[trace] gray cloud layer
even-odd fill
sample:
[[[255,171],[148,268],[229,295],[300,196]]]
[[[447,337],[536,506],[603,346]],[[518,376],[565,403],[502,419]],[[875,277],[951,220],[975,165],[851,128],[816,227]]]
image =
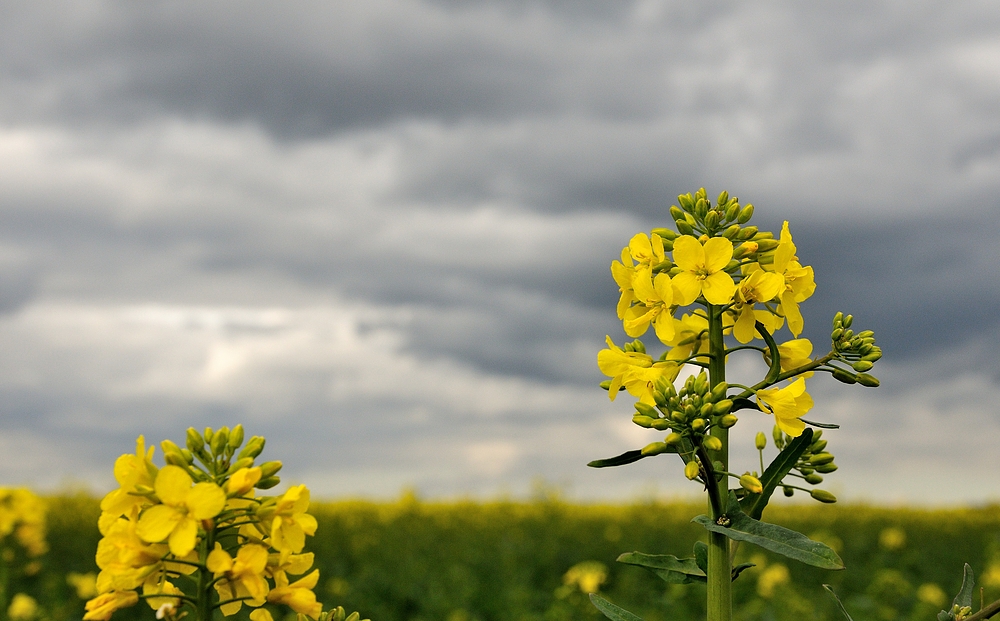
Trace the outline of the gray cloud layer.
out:
[[[583,496],[620,496],[646,489],[656,466],[618,473],[585,471],[585,461],[650,441],[597,389],[594,357],[607,333],[621,341],[608,265],[633,232],[664,224],[666,209],[678,192],[727,189],[756,205],[762,224],[775,229],[788,218],[803,260],[817,268],[818,293],[804,306],[808,336],[821,344],[832,312],[845,310],[876,331],[886,352],[887,382],[878,394],[816,389],[835,404],[817,413],[851,420],[844,446],[862,446],[881,430],[846,412],[881,408],[908,430],[929,425],[966,429],[995,427],[993,361],[1000,291],[987,273],[998,262],[996,189],[1000,178],[1000,12],[990,3],[848,5],[528,2],[425,2],[403,1],[243,7],[211,2],[146,6],[102,2],[7,6],[0,24],[0,358],[6,479],[52,485],[74,476],[100,488],[110,485],[110,461],[139,434],[178,438],[184,426],[244,422],[266,433],[291,474],[327,493],[389,494],[406,484],[437,494],[522,491],[536,475],[571,484]],[[912,471],[942,479],[950,466],[937,458],[899,468],[916,437],[905,431],[877,457],[850,449],[856,463],[893,473],[878,480],[842,466],[846,490],[869,496],[907,489]],[[941,492],[940,501],[982,499],[982,487],[970,484]]]

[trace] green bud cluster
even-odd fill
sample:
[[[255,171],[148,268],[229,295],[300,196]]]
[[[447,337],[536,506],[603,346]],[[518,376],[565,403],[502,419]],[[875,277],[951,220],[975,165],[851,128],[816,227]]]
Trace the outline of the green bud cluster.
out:
[[[337,608],[327,611],[322,612],[319,617],[318,621],[362,621],[359,613],[358,612],[354,612],[348,615],[343,607],[339,606]],[[365,619],[363,621],[369,621],[371,620]]]
[[[813,438],[811,443],[800,456],[794,468],[805,482],[811,485],[818,485],[824,481],[823,475],[831,473],[839,469],[834,462],[835,456],[827,450],[828,441],[822,438],[823,431],[818,429],[813,432]],[[779,450],[788,445],[793,438],[783,433],[776,425],[773,430],[773,438]],[[826,490],[814,489],[810,491],[811,497],[821,502],[828,503],[836,502],[835,496]],[[793,496],[795,489],[789,486],[785,485],[782,490],[786,496]]]
[[[852,328],[853,316],[838,312],[833,319],[833,330],[831,334],[832,348],[837,360],[850,365],[851,371],[839,366],[831,365],[833,378],[847,384],[859,383],[867,387],[876,387],[880,385],[878,379],[867,373],[882,356],[881,348],[876,345],[874,332],[870,330],[855,332]]]
[[[725,395],[729,385],[723,382],[717,385],[714,389],[710,388],[707,374],[703,372],[697,376],[689,377],[679,391],[669,382],[662,378],[655,383],[653,394],[655,406],[640,402],[635,403],[636,412],[632,421],[641,427],[670,432],[662,442],[651,443],[642,449],[643,455],[653,455],[702,445],[709,450],[721,450],[721,441],[710,433],[711,428],[717,425],[723,428],[732,427],[737,421],[736,416],[730,413],[734,402]]]
[[[713,204],[704,188],[700,188],[695,194],[689,193],[677,196],[679,205],[671,205],[669,212],[675,223],[676,231],[665,228],[652,229],[652,233],[661,236],[666,251],[672,250],[674,240],[679,235],[707,236],[712,237],[721,236],[730,240],[735,246],[734,258],[726,268],[726,272],[734,272],[739,268],[741,261],[756,260],[757,253],[772,250],[777,244],[771,233],[759,232],[756,226],[744,226],[752,217],[755,208],[750,204],[741,207],[738,197],[730,197],[727,191],[720,193]],[[665,263],[654,267],[654,271],[670,269],[673,276],[679,269]]]
[[[195,481],[211,481],[218,482],[230,476],[242,468],[250,468],[254,466],[254,461],[264,449],[265,439],[260,436],[253,436],[244,444],[244,431],[242,425],[237,425],[231,429],[225,426],[217,430],[208,427],[202,432],[190,427],[186,435],[186,448],[182,448],[170,440],[164,440],[161,444],[165,462],[185,469]],[[282,465],[280,461],[270,461],[259,465],[263,474],[254,487],[261,489],[269,489],[280,483],[280,478],[276,476]]]

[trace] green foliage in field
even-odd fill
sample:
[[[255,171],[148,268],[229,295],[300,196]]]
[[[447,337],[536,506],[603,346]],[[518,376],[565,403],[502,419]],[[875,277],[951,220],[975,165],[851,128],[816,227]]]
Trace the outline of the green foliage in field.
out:
[[[644,569],[614,562],[622,549],[686,556],[705,529],[688,521],[705,508],[683,504],[643,503],[617,506],[568,504],[553,497],[529,502],[425,502],[408,496],[391,503],[349,501],[314,504],[320,528],[310,545],[322,574],[317,593],[327,606],[340,604],[378,621],[599,620],[584,591],[598,587],[601,595],[642,615],[647,621],[695,619],[704,616],[704,585],[668,585]],[[820,584],[831,583],[857,621],[930,619],[953,598],[961,583],[963,562],[971,563],[985,589],[986,602],[1000,597],[1000,507],[961,511],[925,511],[848,506],[805,506],[770,507],[767,520],[798,530],[835,548],[846,563],[847,571],[829,572],[790,562],[743,545],[736,561],[758,563],[735,582],[736,618],[745,620],[838,619]],[[95,571],[98,501],[85,495],[49,498],[49,553],[44,557],[42,570],[18,586],[37,598],[53,621],[80,618],[83,604],[66,581],[66,573]],[[115,619],[154,619],[148,606],[116,612]]]

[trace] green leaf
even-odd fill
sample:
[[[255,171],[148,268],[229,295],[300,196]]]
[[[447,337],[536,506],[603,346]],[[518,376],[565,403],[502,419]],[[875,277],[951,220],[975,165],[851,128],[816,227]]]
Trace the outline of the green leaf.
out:
[[[641,618],[620,607],[613,604],[595,593],[590,593],[590,599],[592,604],[608,618],[614,621],[643,621]]]
[[[647,455],[643,455],[640,450],[632,450],[624,453],[618,456],[604,459],[595,460],[588,463],[587,466],[595,468],[600,468],[618,466],[633,463],[647,457]]]
[[[819,428],[824,429],[840,429],[840,424],[823,423],[815,422],[804,419],[800,417],[800,420],[808,425]]]
[[[940,611],[937,616],[938,621],[949,621],[954,618],[950,612],[944,611]]]
[[[708,563],[708,547],[706,543],[699,541],[694,544],[694,553],[697,566],[704,572],[707,573]]]
[[[733,406],[730,411],[735,412],[744,409],[748,409],[759,410],[757,404],[753,401],[747,398],[734,398],[733,401]]]
[[[734,494],[730,493],[730,502],[725,515],[729,522],[725,527],[705,515],[698,516],[691,521],[702,524],[707,530],[725,535],[730,539],[749,542],[771,551],[813,566],[826,569],[844,569],[843,562],[834,550],[822,543],[810,539],[802,534],[780,526],[758,521],[743,513]]]
[[[958,594],[954,600],[953,604],[961,607],[971,607],[975,582],[972,569],[967,562],[964,566],[963,582],[962,586]]]
[[[807,449],[812,442],[813,434],[812,429],[806,428],[801,435],[791,441],[767,467],[760,479],[763,489],[761,494],[748,492],[740,502],[741,509],[751,518],[759,520],[773,493],[785,476],[793,469],[799,458]]]
[[[698,566],[695,558],[679,559],[672,555],[653,555],[636,552],[621,554],[616,561],[626,564],[642,567],[650,571],[668,583],[677,584],[686,584],[694,582],[707,582],[706,572]]]
[[[753,563],[743,563],[732,568],[732,581],[735,581],[740,575],[745,570],[757,565]]]
[[[761,322],[755,322],[756,329],[767,345],[769,352],[769,370],[764,379],[765,382],[774,383],[781,373],[780,362],[780,354],[777,345],[772,336]]]
[[[849,621],[853,621],[840,599],[833,590],[831,586],[824,584],[823,587],[830,595],[834,600],[838,608],[845,618]]]

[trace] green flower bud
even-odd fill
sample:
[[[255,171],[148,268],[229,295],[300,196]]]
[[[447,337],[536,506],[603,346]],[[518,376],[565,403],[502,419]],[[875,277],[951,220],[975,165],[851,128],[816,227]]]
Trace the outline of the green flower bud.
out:
[[[744,224],[749,221],[752,217],[754,210],[753,204],[748,204],[740,210],[737,220],[739,224]]]
[[[740,226],[738,224],[734,224],[725,229],[723,236],[731,241],[735,239],[739,234],[740,230]]]
[[[194,457],[191,451],[183,447],[180,452],[184,458],[187,464],[193,464],[194,460]]]
[[[651,428],[655,419],[651,418],[651,417],[636,413],[632,418],[633,423],[641,427],[646,428]]]
[[[704,199],[698,199],[695,205],[694,210],[694,214],[700,219],[704,219],[710,207],[710,203]]]
[[[862,360],[870,362],[875,362],[881,359],[882,355],[882,351],[880,349],[873,347],[868,353],[862,356]]]
[[[820,473],[827,474],[831,473],[837,470],[838,466],[834,463],[830,463],[815,467],[815,471]]]
[[[214,436],[214,430],[210,427],[206,427],[203,434],[204,440],[206,444],[210,444],[213,436]]]
[[[755,446],[758,451],[763,450],[766,446],[766,435],[762,432],[757,432],[755,439]]]
[[[637,339],[632,342],[634,352],[642,353],[646,353],[646,349],[644,344],[641,340]]]
[[[683,408],[685,420],[693,418],[697,413],[696,409],[692,403],[686,403]]]
[[[734,258],[722,269],[728,273],[734,273],[740,266],[740,261]]]
[[[734,252],[734,260],[737,260],[745,258],[759,251],[759,246],[757,242],[748,242],[744,242],[737,247]]]
[[[767,231],[760,231],[754,234],[753,240],[758,241],[770,239],[774,239],[774,233]]]
[[[813,435],[813,440],[814,442],[818,440],[822,437],[823,433],[823,429],[815,429]]]
[[[783,487],[783,492],[786,497],[792,497],[794,494],[794,489],[790,487],[784,486]]]
[[[871,361],[859,360],[852,365],[852,367],[855,371],[862,372],[870,370],[874,365]]]
[[[748,240],[754,237],[758,231],[758,228],[755,226],[750,226],[748,227],[742,228],[738,237],[741,240]]]
[[[658,418],[653,420],[651,427],[656,430],[662,431],[670,428],[670,421],[666,419],[662,418]]]
[[[243,449],[238,453],[238,458],[248,457],[255,458],[261,453],[265,445],[265,438],[258,436],[253,436],[247,442]]]
[[[740,477],[739,482],[741,486],[746,490],[753,493],[760,494],[764,491],[761,483],[758,478],[750,474],[745,474]]]
[[[737,220],[740,211],[740,207],[739,203],[734,201],[730,201],[726,208],[725,215],[725,222],[732,222]]]
[[[728,384],[725,382],[720,382],[712,388],[711,393],[711,401],[718,401],[724,398],[728,389]]]
[[[671,217],[676,221],[684,221],[684,213],[681,209],[676,206],[671,206],[669,212]]]
[[[880,384],[879,380],[873,376],[866,373],[858,373],[856,377],[857,378],[857,382],[867,387],[878,387]]]
[[[828,443],[826,440],[814,440],[812,444],[810,445],[809,450],[812,453],[821,453],[826,447]]]
[[[223,454],[224,449],[228,447],[229,431],[228,427],[221,427],[214,435],[211,441],[212,452],[216,455],[220,455]]]
[[[242,424],[238,424],[230,431],[229,444],[230,449],[234,451],[240,447],[244,438],[244,430]]]
[[[258,489],[264,490],[272,488],[279,484],[280,484],[280,478],[276,476],[269,477],[263,478],[254,486]]]
[[[817,485],[823,481],[823,477],[818,474],[813,473],[805,476],[805,480],[809,483],[813,485]]]
[[[810,492],[811,497],[814,499],[824,503],[835,503],[837,500],[835,496],[831,493],[825,490],[815,489]]]
[[[670,241],[674,240],[677,236],[676,232],[670,229],[666,228],[654,228],[651,232],[656,235],[660,237],[664,241]]]
[[[830,463],[834,460],[835,456],[830,453],[825,452],[823,453],[819,453],[812,455],[809,459],[810,465],[814,466],[818,466]]]
[[[694,199],[690,193],[678,196],[678,201],[685,210],[689,210],[693,209]]]
[[[704,217],[705,223],[706,228],[710,231],[717,229],[720,219],[719,212],[714,210],[710,210]]]
[[[713,407],[713,414],[717,416],[723,415],[727,415],[733,406],[733,401],[729,399],[723,399],[723,400],[716,402]]]
[[[192,427],[187,430],[186,443],[189,450],[196,453],[204,447],[204,441],[201,435]]]
[[[799,469],[800,473],[806,476],[816,471],[812,468],[806,467],[801,467],[797,469]]]
[[[678,409],[679,410],[672,410],[670,414],[671,419],[678,422],[684,422],[687,418],[684,412]]]
[[[699,413],[702,418],[708,418],[712,416],[714,409],[713,403],[707,402],[700,407]]]
[[[705,419],[701,418],[697,418],[691,422],[691,429],[696,432],[700,432],[704,430],[707,425]]]
[[[717,205],[722,206],[727,204],[729,200],[729,192],[724,190],[718,195],[717,200]]]
[[[639,401],[633,405],[639,414],[649,417],[654,419],[659,418],[659,413],[657,409],[643,402]]]
[[[844,332],[844,328],[838,327],[833,330],[831,334],[831,340],[835,342],[840,340]]]
[[[685,466],[684,473],[689,480],[693,480],[697,478],[700,472],[700,466],[696,460],[688,461]]]
[[[717,437],[710,435],[706,435],[702,443],[704,447],[708,450],[714,451],[718,451],[722,449],[723,445],[721,440]]]
[[[692,235],[694,231],[692,226],[684,220],[677,220],[675,223],[678,231],[683,235]]]
[[[663,393],[658,390],[654,389],[653,394],[653,399],[657,406],[663,407],[667,405],[667,398]]]
[[[724,429],[728,429],[734,426],[738,421],[738,417],[733,414],[726,414],[719,420],[718,425]]]
[[[647,445],[641,449],[641,454],[645,456],[654,456],[666,452],[670,449],[667,444],[663,442],[654,442]]]
[[[243,468],[250,468],[253,464],[253,458],[241,458],[232,463],[230,467],[226,473],[230,475]]]
[[[183,455],[178,451],[169,451],[164,448],[164,461],[168,464],[178,466],[186,469],[188,464]]]
[[[672,432],[665,437],[664,443],[670,446],[680,444],[683,438],[681,434],[676,432]]]
[[[278,472],[280,471],[283,466],[281,461],[273,460],[275,461],[269,461],[261,464],[262,478],[266,478],[274,476]]]
[[[784,446],[784,435],[780,428],[776,424],[772,430],[772,437],[774,441],[776,446],[780,451]]]
[[[778,245],[778,241],[771,239],[762,239],[754,242],[747,242],[757,244],[759,253],[769,252],[774,250]]]
[[[847,341],[851,341],[853,339],[854,335],[853,330],[847,329],[846,328],[841,338],[841,340]]]
[[[173,442],[169,440],[163,440],[161,443],[161,448],[165,454],[168,452],[180,453],[181,450],[180,447]]]
[[[853,374],[845,370],[838,367],[833,369],[832,374],[833,378],[837,380],[846,384],[853,384],[857,382],[859,378]]]

